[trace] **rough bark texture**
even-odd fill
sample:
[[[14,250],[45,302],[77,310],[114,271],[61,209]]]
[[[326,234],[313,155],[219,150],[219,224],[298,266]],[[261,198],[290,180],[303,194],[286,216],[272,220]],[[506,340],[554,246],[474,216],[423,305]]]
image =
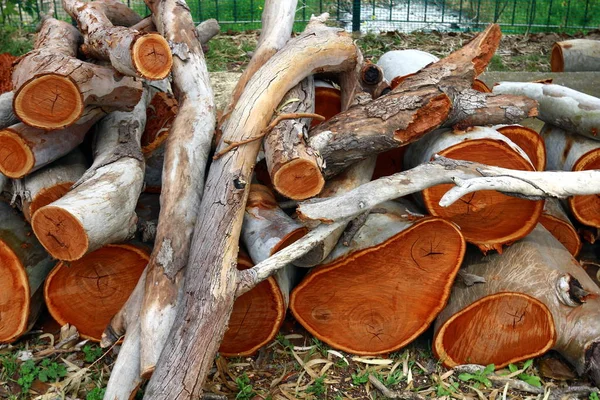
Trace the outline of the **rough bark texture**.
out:
[[[29,330],[35,321],[43,305],[42,283],[53,266],[53,261],[36,239],[26,221],[6,203],[0,202],[0,266],[0,271],[2,278],[0,285],[0,325],[0,342],[13,342]]]
[[[487,282],[467,288],[459,284],[455,285],[448,307],[441,313],[436,324],[437,337],[434,342],[434,349],[440,356],[440,328],[450,317],[463,308],[486,296],[501,292],[511,292],[525,294],[536,299],[545,305],[551,312],[557,339],[553,347],[575,366],[579,374],[590,374],[597,386],[600,375],[597,348],[600,342],[600,290],[564,247],[542,226],[538,226],[530,235],[510,247],[501,255],[494,254],[486,257],[476,256],[465,264],[465,271],[485,278]],[[535,318],[530,309],[514,310],[509,311],[518,311],[515,317],[507,319],[507,332],[511,332],[510,325],[531,323],[529,318]],[[490,329],[502,332],[502,327],[491,327],[481,325],[482,330]],[[481,340],[487,340],[482,331]]]
[[[168,43],[163,37],[156,33],[147,33],[121,26],[114,26],[107,14],[106,3],[101,1],[94,1],[87,3],[77,0],[63,0],[62,4],[65,11],[78,22],[79,28],[83,35],[85,42],[82,49],[87,56],[103,60],[108,60],[115,69],[126,76],[138,76],[147,79],[158,80],[163,79],[169,74],[172,63],[172,58]]]
[[[539,105],[538,110],[538,118],[546,122],[562,128],[596,140],[600,140],[598,136],[600,129],[600,99],[559,85],[539,83],[502,82],[493,87],[493,93],[508,94],[526,96],[537,101]]]
[[[131,238],[135,232],[137,219],[134,210],[143,184],[144,168],[144,160],[140,148],[140,140],[145,124],[148,95],[146,90],[142,99],[132,112],[113,112],[101,121],[98,127],[94,152],[94,162],[81,179],[74,185],[74,189],[58,200],[38,210],[32,219],[32,225],[37,236],[47,250],[57,259],[70,261],[79,259],[86,254],[107,244],[120,242]]]
[[[12,104],[14,96],[14,92],[11,91],[0,94],[0,129],[3,129],[19,122],[17,118],[14,114],[12,108]]]
[[[19,119],[30,126],[48,130],[63,128],[73,124],[81,118],[86,105],[104,106],[109,108],[131,110],[139,101],[142,91],[142,84],[129,77],[122,77],[111,68],[84,62],[76,58],[78,44],[81,38],[76,28],[65,22],[50,18],[45,18],[35,44],[35,49],[23,57],[14,68],[12,80],[15,90],[13,105],[14,112]]]
[[[553,46],[551,56],[551,68],[552,72],[568,72],[591,71],[600,71],[600,40],[578,39],[566,40],[568,41],[556,42]]]
[[[203,383],[226,327],[232,308],[237,285],[237,273],[235,269],[238,242],[252,170],[258,153],[260,143],[254,141],[227,153],[211,165],[192,243],[193,252],[190,256],[186,273],[186,286],[176,321],[156,369],[147,387],[146,396],[150,399],[187,399],[201,394]],[[356,60],[356,49],[350,36],[336,29],[326,28],[316,21],[307,26],[306,31],[292,40],[257,72],[249,82],[229,120],[222,138],[233,142],[258,135],[267,125],[273,111],[286,92],[307,76],[319,70],[335,72],[353,67]]]
[[[321,173],[321,161],[315,151],[306,145],[305,139],[307,135],[310,118],[283,120],[265,137],[264,146],[265,158],[273,186],[278,192],[286,197],[297,200],[303,200],[317,195],[322,189],[325,181]],[[300,113],[314,113],[314,102],[315,94],[313,80],[310,76],[288,92],[282,101],[282,105],[290,102],[279,110],[281,114]]]
[[[562,206],[559,200],[555,199],[546,199],[543,211],[539,221],[554,237],[558,239],[571,254],[575,258],[581,249],[582,243],[576,230]]]

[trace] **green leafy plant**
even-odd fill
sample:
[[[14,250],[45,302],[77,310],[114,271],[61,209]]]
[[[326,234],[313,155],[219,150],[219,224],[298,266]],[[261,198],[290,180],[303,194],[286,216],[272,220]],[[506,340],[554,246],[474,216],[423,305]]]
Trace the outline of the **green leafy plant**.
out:
[[[276,338],[276,340],[284,349],[289,350],[293,350],[293,345],[290,341],[290,340],[286,338],[283,334],[278,334]]]
[[[316,338],[312,338],[312,343],[315,347],[316,351],[318,351],[323,357],[327,357],[327,349],[328,351],[327,345],[323,343],[323,342]]]
[[[65,365],[52,362],[48,359],[45,359],[41,362],[39,370],[38,377],[42,382],[50,382],[48,381],[56,382],[58,379],[66,376],[67,372]]]
[[[82,349],[82,350],[84,354],[84,361],[88,363],[91,363],[95,361],[102,356],[103,352],[103,351],[100,347],[91,345],[90,344],[86,344]]]
[[[598,392],[592,392],[589,397],[589,400],[600,400],[600,398],[598,394]]]
[[[245,373],[237,377],[235,381],[238,387],[238,392],[235,398],[237,400],[248,400],[252,398],[255,394],[252,386],[250,380]]]
[[[19,377],[17,382],[21,388],[22,393],[28,393],[33,383],[37,377],[39,373],[40,368],[36,366],[34,360],[28,360],[20,365],[19,370]]]
[[[305,390],[308,393],[310,393],[318,397],[324,395],[326,391],[326,388],[324,383],[325,377],[326,376],[322,376],[314,380],[316,381]]]
[[[356,374],[351,374],[352,382],[355,385],[362,385],[367,383],[369,379],[369,375],[370,373],[368,370],[362,373],[358,370],[357,369]]]
[[[463,373],[458,376],[458,379],[465,382],[470,382],[472,381],[476,383],[485,385],[487,387],[491,387],[492,383],[487,377],[493,372],[495,368],[495,364],[491,364],[487,366],[482,370],[474,373],[473,374],[469,373]]]
[[[454,382],[454,383],[449,384],[449,386],[447,387],[441,384],[438,384],[437,387],[436,393],[437,397],[450,396],[458,391],[459,386],[458,382]]]
[[[539,377],[532,375],[527,374],[524,372],[517,375],[516,377],[521,380],[533,386],[538,387],[543,387]],[[532,366],[533,362],[533,358],[525,362],[522,369],[525,371]],[[509,364],[508,368],[511,374],[519,370],[517,366],[513,364]]]
[[[86,400],[102,400],[104,397],[104,393],[105,395],[106,388],[102,388],[96,387],[87,393],[86,398]]]
[[[397,384],[402,381],[405,377],[401,369],[396,369],[394,372],[389,374],[384,377],[380,374],[376,374],[377,379],[381,381],[386,387],[389,387]]]
[[[0,356],[0,380],[6,380],[12,378],[18,369],[18,365],[16,359],[16,354],[8,354],[10,355]]]

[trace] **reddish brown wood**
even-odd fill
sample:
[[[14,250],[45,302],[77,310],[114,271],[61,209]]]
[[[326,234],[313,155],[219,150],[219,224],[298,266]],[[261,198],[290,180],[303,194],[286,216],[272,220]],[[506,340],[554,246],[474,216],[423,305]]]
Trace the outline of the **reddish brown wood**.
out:
[[[546,150],[543,138],[534,130],[525,126],[515,125],[507,125],[505,126],[494,126],[493,128],[511,140],[524,151],[537,171],[544,171],[546,168]]]
[[[546,199],[543,212],[541,214],[539,222],[556,238],[561,242],[575,258],[578,254],[582,245],[581,241],[577,232],[563,208],[559,200],[555,199]]]

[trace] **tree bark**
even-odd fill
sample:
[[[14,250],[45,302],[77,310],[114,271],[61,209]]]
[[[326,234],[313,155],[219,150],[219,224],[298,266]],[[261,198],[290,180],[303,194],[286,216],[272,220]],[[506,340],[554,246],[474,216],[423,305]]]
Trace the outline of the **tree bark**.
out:
[[[175,323],[159,362],[146,390],[146,396],[150,399],[184,399],[199,395],[225,330],[233,305],[237,284],[237,273],[234,267],[237,253],[237,245],[253,166],[261,143],[254,141],[227,153],[212,164],[209,173],[192,244],[193,253],[190,257],[186,274],[184,294]],[[307,76],[317,71],[337,72],[353,67],[356,60],[356,49],[350,36],[338,30],[324,27],[318,20],[309,23],[305,32],[293,39],[261,68],[250,80],[236,107],[229,118],[223,139],[233,142],[255,137],[266,127],[274,109],[280,102],[285,93]]]
[[[450,189],[452,185],[440,185],[422,190],[422,201],[426,209],[433,215],[451,220],[459,226],[467,241],[476,245],[484,252],[494,249],[501,252],[503,245],[511,243],[527,235],[536,225],[543,208],[543,201],[532,201],[509,196],[495,191],[478,192],[464,197],[450,207],[441,207],[439,203],[444,194]],[[455,159],[485,163],[501,167],[527,171],[534,170],[525,152],[510,140],[491,128],[476,127],[468,131],[439,131],[433,132],[414,144],[408,149],[404,164],[409,169],[432,159],[435,154]]]
[[[86,255],[80,259],[69,263],[59,262],[46,279],[44,290],[45,301],[52,316],[61,326],[67,323],[76,327],[81,337],[95,341],[100,341],[105,328],[112,318],[123,306],[136,285],[149,259],[148,251],[142,247],[129,244],[107,245]]]
[[[507,137],[526,153],[535,169],[538,171],[544,171],[546,168],[546,150],[544,140],[537,131],[527,127],[519,125],[496,125],[491,128],[496,130],[501,134]]]
[[[85,40],[83,51],[89,57],[110,61],[111,65],[118,71],[124,75],[152,80],[160,80],[165,78],[169,73],[173,62],[169,45],[165,39],[158,33],[145,33],[121,26],[115,26],[108,17],[105,3],[100,1],[94,1],[87,3],[77,0],[63,0],[62,4],[65,11],[76,20]]]
[[[539,221],[552,235],[562,243],[565,248],[570,252],[573,257],[577,257],[582,245],[581,241],[577,232],[566,213],[562,207],[560,201],[556,199],[546,199],[543,211]]]
[[[220,32],[220,27],[216,19],[209,19],[200,23],[196,28],[198,34],[198,38],[202,45],[206,45],[210,40]]]
[[[26,221],[6,203],[0,202],[0,253],[0,270],[2,277],[0,288],[0,342],[13,342],[31,328],[43,306],[42,284],[46,276],[52,268],[53,261],[36,239]]]
[[[44,18],[35,45],[35,49],[26,55],[15,65],[12,78],[15,91],[13,106],[15,114],[22,122],[33,127],[48,130],[60,129],[72,125],[81,118],[87,105],[95,105],[112,109],[131,110],[139,101],[142,91],[141,83],[129,77],[122,77],[111,68],[84,62],[76,59],[78,43],[81,37],[76,28],[65,22],[50,18]]]
[[[510,247],[501,255],[482,256],[477,253],[465,263],[464,271],[486,278],[486,283],[467,288],[459,284],[455,285],[448,307],[441,313],[436,324],[436,335],[434,339],[434,351],[447,367],[467,362],[486,365],[493,362],[499,368],[510,363],[536,356],[552,348],[562,354],[576,369],[579,374],[589,374],[597,385],[600,377],[598,346],[600,345],[600,290],[562,245],[539,224],[530,235]],[[484,318],[475,319],[478,314]]]
[[[139,103],[132,112],[113,112],[101,121],[98,127],[94,152],[94,162],[84,175],[65,196],[54,202],[37,210],[32,219],[32,226],[37,237],[48,251],[57,259],[69,261],[78,260],[86,254],[102,247],[107,244],[120,242],[132,238],[136,230],[137,218],[134,211],[143,183],[144,161],[140,148],[140,140],[146,120],[146,107],[149,99],[146,90]]]
[[[597,136],[600,131],[600,99],[559,85],[539,83],[528,83],[502,82],[493,87],[493,93],[508,94],[526,96],[537,101],[539,105],[538,109],[539,113],[538,118],[546,122],[557,126],[561,128],[596,140],[600,140]]]
[[[21,178],[45,166],[70,152],[83,142],[86,134],[92,126],[106,114],[100,107],[87,108],[84,114],[75,124],[63,129],[49,132],[20,123],[14,125],[0,131],[0,172],[11,178]]]
[[[429,326],[446,304],[454,278],[460,266],[466,246],[458,227],[450,222],[437,218],[426,218],[415,221],[414,214],[406,205],[391,202],[380,205],[382,211],[371,214],[347,247],[340,243],[332,253],[325,264],[315,268],[292,293],[290,307],[297,320],[313,335],[335,348],[351,353],[368,355],[383,354],[398,350],[412,341]],[[406,303],[406,298],[411,298],[410,305]]]
[[[161,182],[161,209],[156,233],[155,244],[148,267],[148,273],[141,311],[141,371],[144,377],[152,373],[162,351],[174,321],[183,287],[184,268],[188,262],[191,241],[204,189],[205,172],[216,122],[214,99],[206,64],[196,29],[189,10],[185,4],[176,0],[147,0],[146,4],[150,9],[159,32],[173,47],[172,87],[178,102],[178,112],[169,131],[169,137],[163,160],[164,164]]]
[[[18,123],[19,121],[13,112],[12,108],[12,104],[14,96],[14,92],[11,91],[0,94],[0,129],[3,129]]]
[[[568,72],[591,71],[600,71],[600,40],[578,39],[571,40],[557,42],[553,45],[550,62],[552,72]]]
[[[553,126],[549,124],[545,124],[540,134],[544,138],[548,155],[548,168],[552,170],[576,171],[593,170],[600,169],[600,141],[592,140],[569,132]],[[585,225],[600,228],[600,197],[597,195],[590,195],[586,196],[573,196],[568,198],[567,202],[573,216],[580,222]]]
[[[325,181],[321,173],[321,161],[316,153],[306,145],[305,139],[307,135],[310,118],[283,120],[265,136],[264,149],[267,166],[274,188],[281,194],[286,197],[297,200],[302,200],[315,196],[321,192]],[[280,110],[280,114],[305,113],[314,113],[315,90],[312,76],[304,80],[285,95],[282,101],[283,106]]]

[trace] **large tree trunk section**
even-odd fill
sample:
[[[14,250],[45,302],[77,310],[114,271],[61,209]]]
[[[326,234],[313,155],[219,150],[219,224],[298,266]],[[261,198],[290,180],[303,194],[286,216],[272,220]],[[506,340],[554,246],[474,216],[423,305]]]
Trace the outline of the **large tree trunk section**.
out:
[[[501,252],[503,245],[512,243],[528,234],[536,225],[543,208],[543,201],[532,201],[509,196],[495,191],[481,191],[467,195],[449,207],[443,207],[439,204],[442,197],[453,185],[445,184],[428,188],[422,191],[423,204],[432,215],[449,219],[459,226],[467,241],[476,245],[484,252],[493,249]],[[433,132],[409,148],[405,160],[407,168],[411,168],[428,161],[436,154],[450,158],[485,163],[506,168],[528,171],[534,170],[526,154],[507,138],[490,128],[477,127],[467,131],[439,131]]]
[[[147,399],[188,399],[199,395],[224,333],[232,310],[237,286],[237,271],[235,267],[239,237],[253,167],[261,144],[255,140],[225,154],[211,165],[191,247],[193,251],[186,270],[185,287],[177,318],[159,362],[146,390]],[[230,117],[222,139],[234,142],[255,137],[266,128],[273,111],[287,92],[305,78],[316,71],[337,72],[353,68],[357,59],[357,51],[351,37],[343,31],[326,27],[317,19],[309,23],[305,32],[292,39],[251,78]]]
[[[340,244],[329,257],[335,259],[313,270],[292,293],[290,308],[297,320],[310,332],[318,338],[334,347],[351,353],[368,355],[381,354],[395,351],[408,344],[427,328],[446,304],[454,278],[460,266],[466,246],[458,227],[451,223],[437,218],[427,218],[415,222],[402,216],[408,214],[408,209],[398,204],[384,203],[385,213],[371,214],[348,247]]]
[[[82,116],[86,105],[95,105],[118,109],[131,110],[139,101],[142,91],[141,83],[129,77],[118,76],[113,69],[81,61],[76,58],[78,43],[81,37],[76,28],[65,22],[50,18],[45,18],[35,44],[35,50],[24,56],[14,68],[12,80],[15,90],[13,105],[14,112],[20,120],[30,126],[48,130],[64,128],[73,124]]]
[[[566,40],[568,41],[557,42],[553,45],[550,62],[552,72],[569,72],[592,71],[600,71],[600,40],[578,39]]]
[[[86,134],[92,126],[106,114],[101,108],[88,108],[85,113],[75,124],[60,130],[48,132],[44,130],[28,126],[22,123],[18,123],[0,131],[0,172],[11,178],[21,178],[35,171],[69,153],[83,142]]]
[[[12,104],[14,96],[14,92],[13,91],[0,94],[0,130],[10,126],[18,123],[19,121],[13,112],[12,108]]]
[[[575,258],[580,251],[582,244],[577,232],[563,208],[559,200],[555,199],[545,199],[544,209],[540,217],[539,223],[543,225],[551,234],[561,242]]]
[[[455,285],[448,306],[440,315],[436,324],[436,335],[434,341],[434,351],[444,364],[449,367],[463,363],[494,364],[499,368],[510,363],[536,356],[552,348],[560,353],[575,366],[579,374],[589,373],[596,384],[600,383],[600,367],[598,350],[600,345],[600,290],[565,248],[542,226],[538,225],[534,231],[524,239],[510,246],[502,255],[494,254],[486,257],[473,253],[464,264],[464,271],[484,278],[487,282],[469,287],[459,284]]]
[[[491,127],[512,141],[527,154],[536,171],[544,171],[546,168],[546,149],[544,140],[540,134],[531,128],[519,125],[497,125]]]
[[[539,83],[502,82],[493,87],[493,93],[509,94],[526,96],[539,102],[539,119],[567,130],[593,139],[600,140],[597,135],[600,131],[600,99],[559,85]]]
[[[68,323],[77,327],[78,331],[82,337],[96,341],[100,341],[103,332],[110,320],[123,306],[136,285],[149,259],[149,255],[146,249],[138,246],[126,244],[106,246],[86,255],[80,259],[69,263],[59,262],[46,279],[44,294],[48,309],[53,317],[61,326]]]
[[[321,172],[320,160],[317,153],[307,146],[305,140],[308,131],[307,127],[311,118],[285,120],[280,122],[265,136],[264,147],[265,157],[271,180],[275,189],[284,196],[296,200],[303,200],[315,196],[321,192],[325,182]],[[288,104],[283,106],[279,113],[285,114],[298,113],[313,113],[315,97],[313,78],[308,77],[286,94],[282,101],[283,105],[289,100]]]
[[[141,321],[141,371],[144,376],[151,374],[165,345],[176,315],[180,295],[183,287],[184,269],[188,261],[191,240],[205,186],[204,179],[216,122],[214,98],[203,52],[191,14],[185,3],[174,0],[147,0],[146,4],[152,12],[154,21],[158,31],[175,50],[172,69],[172,87],[178,102],[178,112],[169,131],[169,137],[163,159],[163,173],[161,179],[161,208],[154,246],[150,261],[140,317]]]
[[[21,201],[21,208],[26,219],[30,221],[35,211],[61,198],[83,175],[87,168],[87,161],[84,155],[79,149],[76,149],[66,156],[56,161],[45,168],[25,177],[21,183],[21,187],[22,193],[18,193]]]
[[[541,133],[546,143],[546,147],[548,155],[548,168],[552,170],[579,171],[600,169],[600,141],[591,140],[563,130],[546,123],[542,129]],[[600,195],[577,196],[573,196],[568,198],[569,207],[571,212],[578,221],[585,225],[600,228]]]
[[[113,112],[101,121],[97,129],[94,162],[70,192],[58,200],[37,210],[32,219],[32,226],[37,237],[48,251],[57,259],[71,261],[79,259],[88,253],[102,247],[107,244],[120,242],[131,238],[135,232],[137,219],[134,210],[143,185],[144,161],[140,148],[140,139],[145,125],[147,100],[147,91],[132,112]]]
[[[105,11],[105,3],[100,1],[94,1],[87,3],[76,0],[62,0],[63,8],[70,16],[76,20],[85,40],[83,51],[87,56],[103,60],[108,60],[115,69],[124,75],[156,80],[164,79],[169,73],[173,62],[169,44],[159,33],[146,33],[120,26],[113,26]]]
[[[0,266],[0,274],[2,278],[0,286],[0,343],[13,342],[30,329],[37,317],[43,304],[42,284],[46,276],[52,268],[53,261],[31,232],[29,225],[21,216],[6,203],[0,202]]]

